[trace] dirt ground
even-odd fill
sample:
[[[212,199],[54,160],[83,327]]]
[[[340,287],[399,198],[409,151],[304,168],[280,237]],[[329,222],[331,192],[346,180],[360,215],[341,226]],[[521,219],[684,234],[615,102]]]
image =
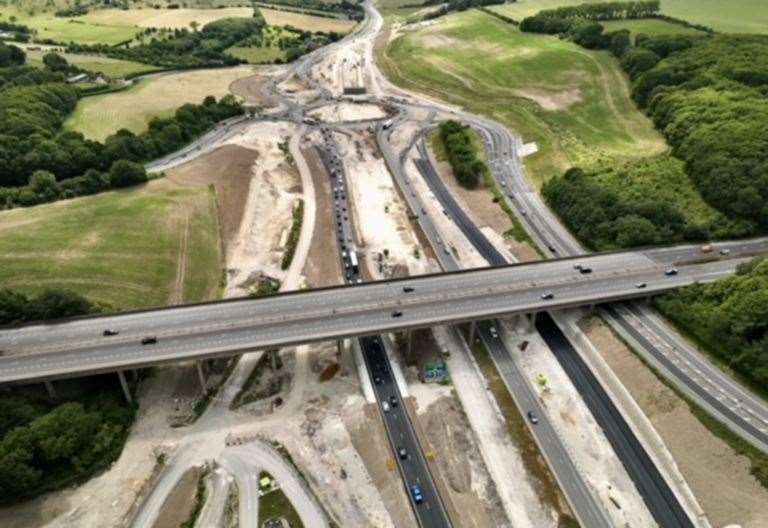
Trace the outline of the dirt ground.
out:
[[[216,191],[219,221],[225,251],[230,247],[234,238],[238,233],[245,209],[251,178],[251,169],[258,157],[258,151],[235,145],[225,145],[210,153],[167,171],[166,175],[170,180],[183,185],[202,186],[214,185]]]
[[[609,327],[600,319],[592,318],[581,323],[582,328],[644,412],[669,449],[697,499],[714,527],[737,524],[745,528],[755,528],[768,526],[768,493],[749,472],[749,463],[746,458],[735,453],[728,445],[713,434],[692,414],[687,404],[665,385],[614,335]]]
[[[197,492],[197,486],[202,474],[201,468],[193,467],[186,471],[179,480],[169,496],[165,505],[152,528],[177,528],[189,518],[195,503],[194,499]]]
[[[378,490],[395,527],[402,528],[416,526],[416,521],[411,509],[391,450],[380,414],[375,404],[366,404],[363,410],[346,417],[345,422],[353,443],[363,460],[374,485]]]
[[[242,98],[247,105],[263,105],[267,104],[261,93],[261,89],[263,85],[268,79],[266,76],[258,74],[236,80],[230,85],[229,89],[233,94]]]
[[[312,234],[312,242],[303,272],[308,286],[316,288],[341,284],[342,280],[339,262],[337,254],[336,237],[332,221],[332,205],[330,180],[315,149],[307,149],[302,151],[313,178],[316,201],[316,217],[315,228]]]
[[[420,428],[435,454],[434,460],[440,472],[444,486],[441,491],[447,491],[453,504],[453,512],[456,525],[467,528],[482,528],[490,526],[508,526],[500,500],[483,464],[483,460],[472,436],[472,432],[460,405],[452,394],[438,398],[419,414]]]

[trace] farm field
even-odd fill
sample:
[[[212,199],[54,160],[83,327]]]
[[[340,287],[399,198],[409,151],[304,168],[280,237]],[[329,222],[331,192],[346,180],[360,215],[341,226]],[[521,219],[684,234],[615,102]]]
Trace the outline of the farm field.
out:
[[[637,20],[626,20],[606,21],[600,22],[604,27],[606,32],[622,29],[628,29],[632,35],[643,34],[651,36],[666,34],[679,34],[690,35],[699,34],[704,35],[705,33],[696,29],[658,19],[639,19]]]
[[[153,66],[130,61],[90,55],[56,52],[71,64],[90,71],[103,73],[105,75],[114,78],[119,78],[130,74],[147,72],[158,68]],[[27,56],[27,64],[42,68],[43,66],[43,56],[49,51],[45,50],[36,50],[24,49]]]
[[[742,33],[768,33],[768,9],[765,0],[731,0],[725,4],[719,0],[661,0],[661,10],[662,14],[682,19],[689,22],[711,27],[719,32]],[[495,6],[489,8],[518,20],[534,14],[542,10],[568,5],[578,5],[587,2],[580,0],[517,0],[516,2]]]
[[[224,18],[237,17],[251,18],[253,14],[253,8],[233,7],[222,9],[133,9],[128,10],[112,9],[97,10],[81,18],[86,21],[100,24],[164,28],[189,28],[191,22],[196,21],[201,27],[210,22]],[[334,31],[342,33],[348,32],[355,25],[355,21],[322,17],[263,8],[259,9],[269,25],[276,26],[290,25],[300,29],[314,31]]]
[[[115,9],[102,9],[85,15],[82,19],[89,22],[99,24],[163,28],[189,28],[191,22],[196,21],[201,27],[209,23],[223,18],[238,17],[250,18],[253,14],[253,9],[244,7],[233,7],[222,9],[131,9],[127,10]]]
[[[131,189],[0,213],[0,286],[34,294],[49,288],[64,288],[76,291],[95,301],[120,310],[210,299],[218,296],[222,268],[214,195],[206,188],[182,187],[162,178]]]
[[[296,38],[298,34],[273,26],[268,26],[263,33],[263,38],[260,46],[242,47],[232,47],[226,50],[229,54],[253,64],[271,63],[278,59],[284,60],[287,55],[286,50],[279,47],[279,43],[280,39],[289,39],[289,42],[293,42]]]
[[[630,98],[626,80],[615,59],[608,52],[591,52],[554,37],[522,33],[513,26],[479,11],[469,11],[441,19],[436,24],[401,36],[379,51],[379,62],[387,76],[399,85],[460,105],[471,111],[495,118],[521,134],[525,142],[537,142],[539,152],[524,159],[529,173],[537,186],[573,165],[588,166],[596,162],[625,157],[647,156],[666,150],[666,144],[647,118],[637,110]]]
[[[141,80],[134,86],[124,91],[84,98],[79,101],[75,110],[65,123],[65,128],[81,132],[89,139],[102,140],[123,127],[138,134],[146,129],[150,120],[157,116],[163,117],[171,115],[177,108],[186,103],[199,103],[208,95],[221,97],[229,93],[229,85],[236,80],[253,74],[250,67],[236,67],[236,68],[197,70],[180,73],[164,74]]]
[[[11,7],[1,6],[0,11],[0,20],[8,21],[11,16],[16,16],[17,22],[36,30],[35,39],[52,39],[58,42],[68,43],[72,41],[84,44],[102,44],[113,45],[122,42],[132,40],[140,30],[123,24],[110,25],[106,24],[97,24],[78,19],[55,17],[52,11],[48,12],[37,11],[33,14]]]

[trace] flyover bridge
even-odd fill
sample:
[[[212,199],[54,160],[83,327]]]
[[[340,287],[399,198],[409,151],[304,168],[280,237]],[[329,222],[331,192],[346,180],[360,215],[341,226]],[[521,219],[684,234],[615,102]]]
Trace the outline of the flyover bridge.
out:
[[[0,383],[43,381],[58,378],[145,367],[170,362],[234,355],[251,350],[293,345],[423,327],[554,310],[655,295],[690,283],[710,281],[732,273],[740,259],[722,259],[679,266],[678,274],[669,276],[666,265],[651,252],[620,252],[429,275],[401,279],[288,293],[254,299],[241,299],[93,317],[0,330]],[[157,337],[156,344],[141,344],[144,337]],[[591,267],[591,273],[581,273],[575,266]],[[105,329],[118,331],[119,335],[103,336]]]

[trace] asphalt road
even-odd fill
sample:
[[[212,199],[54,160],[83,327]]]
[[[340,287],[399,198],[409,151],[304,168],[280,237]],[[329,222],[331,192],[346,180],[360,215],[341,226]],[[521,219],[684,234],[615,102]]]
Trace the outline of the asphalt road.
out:
[[[573,269],[573,260],[562,260],[424,276],[361,285],[298,292],[248,300],[214,303],[85,319],[46,325],[36,325],[0,332],[0,348],[6,352],[0,359],[0,382],[31,380],[140,367],[166,362],[236,354],[245,350],[261,349],[478,319],[563,308],[649,295],[697,281],[708,281],[731,274],[738,260],[726,260],[680,267],[677,275],[670,277],[651,259],[637,253],[617,253],[578,259],[592,267],[593,273],[583,275]],[[157,343],[144,345],[140,342],[144,336],[157,337]],[[105,337],[100,334],[106,329],[118,330],[119,336]],[[553,299],[541,299],[544,292],[552,292]],[[646,283],[646,288],[636,288],[638,283]],[[414,291],[403,291],[406,284]]]
[[[402,400],[402,396],[392,373],[392,368],[380,335],[360,338],[359,343],[392,451],[393,458],[397,463],[404,487],[415,516],[420,527],[437,528],[450,528],[450,521],[431,474],[414,429]],[[348,192],[345,169],[342,160],[343,155],[328,128],[321,128],[326,147],[321,154],[334,196],[334,209],[332,213],[337,231],[337,247],[341,267],[347,284],[357,284],[362,282],[361,270],[351,261],[350,252],[356,252],[351,217],[348,213]],[[420,492],[419,501],[411,486],[418,486]]]

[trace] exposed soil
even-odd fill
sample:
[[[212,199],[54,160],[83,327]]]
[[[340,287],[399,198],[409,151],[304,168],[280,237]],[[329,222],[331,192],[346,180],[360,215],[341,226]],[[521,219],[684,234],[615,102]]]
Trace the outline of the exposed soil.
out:
[[[709,519],[711,524],[716,527],[737,524],[745,528],[755,528],[768,526],[768,493],[749,472],[749,463],[746,458],[735,453],[728,445],[713,434],[692,414],[687,404],[657,378],[655,374],[620,340],[602,320],[592,318],[581,323],[582,328],[647,416],[673,456],[680,470]]]
[[[316,201],[316,219],[315,226],[312,236],[312,242],[303,272],[308,285],[315,288],[342,284],[341,272],[338,257],[336,237],[332,221],[332,203],[330,179],[315,149],[305,149],[302,153],[311,172],[314,184]]]
[[[355,447],[363,461],[375,487],[378,491],[395,527],[402,528],[416,526],[416,521],[414,517],[404,490],[392,452],[388,442],[382,419],[375,404],[366,404],[363,411],[363,419],[350,417],[345,420],[350,436]]]
[[[580,103],[583,99],[581,91],[577,88],[569,89],[553,93],[541,90],[533,89],[520,89],[514,90],[515,95],[534,101],[545,110],[552,111],[564,110],[575,104]]]
[[[167,171],[166,175],[170,180],[183,185],[198,186],[215,185],[218,206],[219,223],[226,250],[238,233],[245,209],[251,178],[251,169],[258,157],[258,151],[235,145],[225,145],[205,155]]]
[[[267,104],[261,92],[262,86],[269,78],[258,74],[239,79],[230,84],[229,89],[233,94],[242,98],[246,104],[253,105],[265,105]]]
[[[195,504],[195,498],[197,491],[197,486],[202,472],[201,468],[193,467],[186,471],[182,476],[170,494],[156,521],[152,528],[179,528],[181,524],[188,520]]]

